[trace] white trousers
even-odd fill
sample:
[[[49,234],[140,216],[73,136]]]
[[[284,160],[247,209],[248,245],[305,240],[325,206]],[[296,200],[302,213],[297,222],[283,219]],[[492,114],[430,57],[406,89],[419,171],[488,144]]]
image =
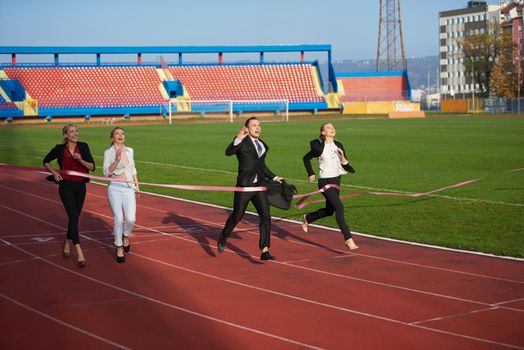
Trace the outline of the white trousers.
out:
[[[114,222],[113,235],[114,233],[114,242],[115,246],[123,246],[123,235],[128,237],[132,234],[132,230],[136,220],[136,201],[135,188],[121,183],[111,183],[108,187],[108,195],[109,203],[113,212]]]

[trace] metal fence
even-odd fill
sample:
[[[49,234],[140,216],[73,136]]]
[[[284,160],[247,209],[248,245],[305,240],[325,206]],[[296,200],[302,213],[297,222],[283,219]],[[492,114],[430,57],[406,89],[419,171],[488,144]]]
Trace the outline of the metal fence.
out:
[[[480,113],[503,114],[524,114],[524,98],[519,99],[515,98],[514,99],[500,98],[477,98],[473,99],[460,99],[432,101],[421,100],[421,110],[427,111],[444,112],[450,112],[450,110],[445,107],[450,104],[460,106],[451,112],[466,113]]]

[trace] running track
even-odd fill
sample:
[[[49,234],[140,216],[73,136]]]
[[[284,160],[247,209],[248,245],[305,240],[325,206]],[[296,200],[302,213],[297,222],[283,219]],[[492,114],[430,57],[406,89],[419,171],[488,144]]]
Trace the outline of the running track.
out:
[[[388,241],[355,235],[360,248],[354,253],[346,252],[340,232],[314,226],[305,235],[296,222],[275,220],[273,224],[272,253],[279,259],[275,262],[259,262],[257,218],[248,214],[228,242],[226,251],[220,256],[215,248],[217,236],[228,214],[226,209],[146,194],[139,199],[136,233],[125,264],[115,263],[111,233],[112,220],[104,186],[89,183],[86,203],[81,218],[82,247],[89,265],[84,269],[77,268],[74,257],[65,260],[61,255],[66,217],[55,185],[44,181],[42,175],[5,170],[0,172],[0,349],[41,349],[45,348],[106,349],[120,348],[147,349],[318,349],[524,349],[524,262],[463,253]]]

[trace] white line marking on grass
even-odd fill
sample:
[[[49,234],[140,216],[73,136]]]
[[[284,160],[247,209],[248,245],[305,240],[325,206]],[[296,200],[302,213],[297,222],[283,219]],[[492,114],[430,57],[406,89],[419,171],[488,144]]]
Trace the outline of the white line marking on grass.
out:
[[[500,256],[492,254],[437,246],[422,243],[406,241],[352,231],[353,234],[374,239],[421,247],[447,251],[470,255],[476,255],[499,259],[517,261],[524,261],[524,258],[520,258],[505,256]],[[524,281],[510,279],[486,275],[451,269],[444,268],[421,264],[413,263],[371,255],[359,253],[352,253],[355,255],[378,259],[403,264],[457,273],[503,281],[524,284]],[[231,210],[231,208],[180,198],[154,193],[142,192],[154,196],[174,200],[207,206],[227,210]],[[220,224],[195,217],[185,216],[191,219],[219,227],[224,227]],[[271,216],[273,220],[277,220],[283,222],[287,222],[299,225],[301,222],[294,220]],[[329,227],[315,224],[310,224],[310,226],[331,231],[339,232],[339,229]],[[141,205],[140,207],[160,212],[166,213],[166,210]],[[254,231],[256,228],[250,229],[235,229],[235,232],[246,231]],[[332,250],[347,254],[347,250],[341,250],[334,248]],[[248,215],[258,216],[257,213],[246,211]],[[284,240],[293,243],[298,243],[293,240]],[[95,182],[92,184],[101,185],[105,185]],[[300,244],[309,245],[308,243],[300,242]],[[340,256],[343,257],[349,257],[350,255]]]
[[[277,262],[277,263],[301,269],[343,278],[357,280],[361,282],[365,282],[398,289],[405,290],[412,292],[426,294],[443,298],[447,298],[467,302],[472,302],[484,305],[491,305],[481,302],[477,302],[472,300],[455,297],[442,294],[433,293],[396,285],[383,283],[370,280],[362,279],[328,272],[316,269],[308,268],[301,266],[287,263]],[[162,235],[179,239],[198,245],[204,246],[205,244],[178,236],[174,236],[167,233],[144,226],[136,225],[136,227],[139,227],[156,232]],[[26,192],[8,188],[4,186],[0,185],[2,187],[31,196],[39,198],[59,204],[59,202]],[[88,212],[111,219],[109,216],[89,210],[85,210]],[[157,211],[164,212],[166,211],[149,207],[145,207]],[[200,221],[205,222],[207,221],[196,218],[191,218]],[[83,236],[90,240],[97,241],[89,237]],[[436,269],[447,271],[447,269],[436,268]],[[482,277],[492,278],[490,276],[479,276]],[[517,283],[524,283],[524,282],[517,281]],[[207,244],[207,246],[212,247],[211,245]],[[19,212],[24,215],[27,214]],[[95,195],[93,195],[99,197],[101,196]],[[13,210],[15,209],[7,208]]]
[[[424,197],[429,197],[453,200],[475,202],[497,205],[501,205],[519,207],[524,207],[524,203],[517,203],[496,201],[485,199],[461,197],[450,196],[435,194],[429,194]],[[215,173],[220,173],[237,176],[236,172],[215,169],[203,168],[188,166],[165,163],[142,161],[136,161],[136,163],[143,163],[145,164],[184,169]],[[375,192],[388,192],[404,194],[413,193],[411,192],[382,188],[377,188],[373,187],[341,184],[341,187],[360,189]],[[306,184],[312,184],[307,180],[289,178],[288,180],[292,182]],[[29,157],[41,159],[41,157],[31,156]],[[519,169],[511,170],[510,172],[523,170]],[[100,158],[102,156],[94,156]],[[346,202],[346,199],[342,200]]]
[[[370,238],[398,243],[435,249],[448,251],[472,255],[477,255],[507,260],[524,261],[524,258],[520,258],[508,256],[501,256],[487,253],[471,251],[453,248],[444,247],[421,243],[415,242],[405,241],[397,239],[380,236],[352,231],[354,234]],[[144,192],[150,195],[178,201],[196,204],[227,210],[232,210],[232,208],[181,198],[156,193]],[[524,283],[524,281],[519,281],[483,275],[479,275],[467,272],[455,270],[450,270],[442,268],[419,264],[408,263],[397,260],[389,259],[391,261],[402,263],[411,264],[424,267],[439,269],[446,271],[450,271],[484,277],[520,283]],[[294,220],[272,216],[272,220],[274,220],[296,224],[301,224],[301,222]],[[315,227],[331,231],[339,232],[339,229],[315,224],[310,224],[309,226]],[[215,222],[211,222],[198,218],[187,216],[190,218],[220,227],[224,226]],[[165,213],[167,211],[145,206],[141,206],[141,207]],[[257,213],[246,211],[246,213],[254,216],[258,216]],[[98,185],[105,186],[105,184],[91,181],[91,183]],[[249,231],[253,229],[235,229],[235,232],[243,230]],[[369,258],[374,256],[368,255]]]
[[[412,263],[369,255],[355,253],[355,255],[360,255],[372,258],[384,260],[404,264],[426,268],[429,268],[443,271],[463,274],[503,281],[515,283],[524,284],[524,282],[497,277],[472,273],[461,271],[442,268]],[[178,236],[174,236],[164,232],[140,225],[136,225],[137,227],[141,227],[161,234],[167,236],[187,241],[196,244],[204,246],[204,244]],[[2,187],[13,191],[22,193],[42,199],[53,202],[58,204],[58,202],[36,195],[26,192],[14,189],[0,185]],[[152,193],[151,195],[188,202],[206,205],[206,204],[183,199],[179,199],[167,196]],[[189,217],[192,219],[214,225],[218,225],[216,223],[193,217]],[[448,250],[456,251],[456,250],[419,244],[413,244],[411,245],[423,246]],[[164,213],[167,211],[145,206],[140,206],[148,209]],[[93,211],[92,213],[111,219],[111,217]],[[209,206],[224,209],[226,208],[213,205],[207,205]],[[328,273],[321,270],[311,270],[321,273]],[[286,264],[289,266],[304,268],[297,265]],[[284,218],[282,221],[295,222]],[[335,229],[329,228],[324,228],[334,231],[338,231]],[[391,239],[384,239],[388,241],[397,241]],[[478,255],[487,255],[480,253],[475,253]],[[102,197],[102,196],[92,194],[93,196]],[[399,243],[407,243],[402,241],[398,241]],[[371,283],[377,283],[374,281],[368,281]],[[347,276],[339,275],[342,277],[347,278]],[[471,252],[463,252],[465,253],[472,254]],[[399,286],[397,288],[403,288],[405,287]],[[213,248],[210,244],[206,245]],[[254,215],[256,214],[250,213],[250,214]],[[369,236],[375,238],[377,237]]]
[[[79,332],[110,345],[114,346],[121,349],[131,349],[121,344],[117,343],[105,338],[87,331],[81,328],[75,326],[36,309],[30,306],[16,300],[0,292],[0,296],[6,300],[14,304],[27,310],[37,314],[45,318],[61,325]]]
[[[514,283],[524,284],[524,281],[515,280],[468,272],[419,264],[365,254],[359,253],[354,253],[354,255],[403,264],[449,272],[462,274]],[[406,244],[431,248],[440,249],[469,254],[479,255],[497,258],[507,258],[505,257],[500,257],[488,254],[465,251],[447,248],[438,247],[417,243],[408,242],[358,233],[354,233],[364,236]],[[203,246],[204,244],[192,240],[177,236],[144,226],[136,225],[136,227],[140,227],[158,233],[162,235],[179,239]],[[194,203],[223,209],[227,208],[214,205],[166,196],[153,193],[148,193],[151,195],[180,201]],[[14,189],[0,185],[0,186],[10,190],[49,201],[59,204],[59,202],[26,192]],[[186,216],[194,220],[202,222],[211,225],[222,226],[214,222],[212,222],[198,218]],[[164,210],[146,206],[139,206],[141,207],[160,212],[165,213],[167,212]],[[312,224],[313,226],[337,232],[339,230]],[[111,219],[111,217],[92,211],[87,210],[88,212]],[[297,223],[297,221],[282,219],[282,221]],[[512,258],[508,259],[523,261],[524,259]],[[90,195],[101,198],[105,197],[93,194]],[[325,272],[321,270],[313,270],[321,273]],[[346,276],[340,275],[340,277],[348,278]],[[399,285],[398,288],[405,288]],[[287,264],[289,266],[299,266]],[[375,281],[370,281],[370,283],[375,283]],[[255,215],[253,212],[248,214]],[[206,245],[213,248],[210,244]]]
[[[430,194],[425,196],[427,197],[440,198],[445,199],[474,202],[490,204],[511,206],[520,207],[524,207],[524,204],[508,202],[496,201],[485,199],[458,197],[434,194]],[[213,169],[202,168],[187,166],[145,161],[137,161],[137,163],[142,163],[170,167],[186,169],[191,170],[196,170],[204,172],[220,173],[237,176],[237,173],[228,171]],[[341,184],[341,187],[354,188],[358,189],[362,189],[374,192],[390,192],[402,194],[413,193],[411,192],[380,188],[353,185]],[[310,182],[306,180],[289,178],[289,181],[297,183],[310,184]]]

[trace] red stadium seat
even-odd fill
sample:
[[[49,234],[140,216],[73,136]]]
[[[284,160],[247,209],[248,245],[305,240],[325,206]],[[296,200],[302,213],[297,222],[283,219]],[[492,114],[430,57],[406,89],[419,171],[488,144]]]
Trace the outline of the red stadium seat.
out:
[[[130,69],[122,67],[67,67],[65,68],[5,68],[4,70],[10,79],[15,79],[19,80],[31,97],[38,100],[40,107],[65,107],[98,106],[102,104],[114,106],[122,106],[126,104],[130,106],[143,105],[145,98],[150,105],[157,105],[163,103],[163,98],[158,89],[161,80],[153,67],[143,67]]]
[[[400,76],[378,76],[356,77],[348,77],[338,78],[342,83],[346,94],[342,97],[342,101],[346,102],[353,101],[404,101],[409,99],[408,94],[408,87],[407,78],[404,75]]]
[[[180,80],[193,99],[198,100],[215,99],[250,100],[281,99],[288,99],[292,102],[323,102],[325,97],[319,96],[315,84],[311,64],[291,64],[289,65],[240,65],[218,66],[177,66],[168,67],[174,78]],[[304,91],[303,95],[299,96],[295,95],[294,91]]]

